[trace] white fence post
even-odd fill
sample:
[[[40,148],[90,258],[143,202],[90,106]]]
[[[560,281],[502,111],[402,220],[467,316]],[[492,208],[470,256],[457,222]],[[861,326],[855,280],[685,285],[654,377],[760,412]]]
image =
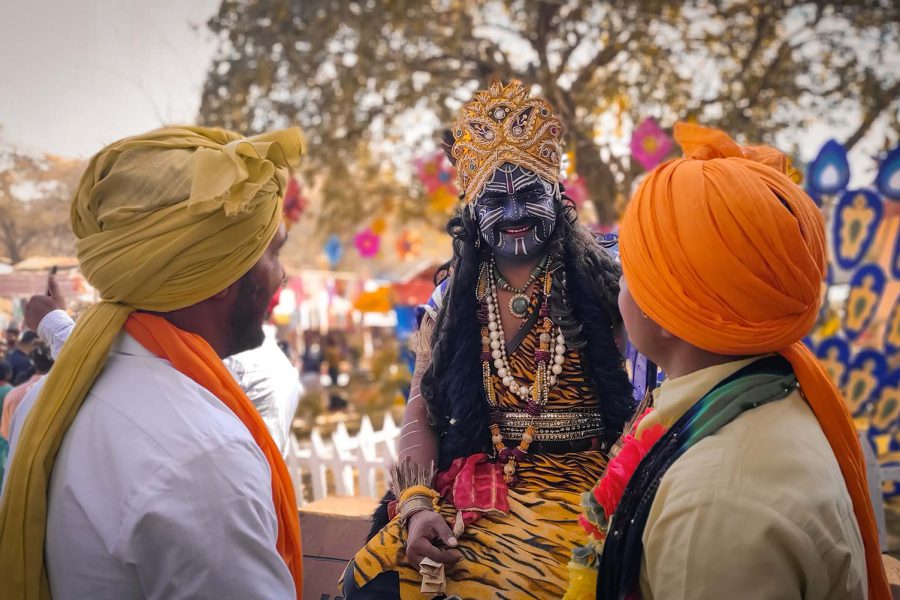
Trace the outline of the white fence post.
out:
[[[316,427],[312,430],[309,443],[301,444],[295,438],[291,440],[287,462],[296,489],[299,504],[306,503],[305,490],[302,480],[304,472],[310,475],[312,500],[324,499],[328,494],[327,473],[332,472],[334,483],[334,493],[338,495],[355,495],[354,474],[358,476],[360,495],[376,497],[378,493],[378,477],[380,473],[387,486],[390,479],[389,473],[391,465],[397,460],[397,446],[400,430],[390,413],[385,413],[383,429],[376,431],[368,415],[362,418],[359,433],[355,436],[350,436],[345,425],[340,422],[327,442]]]
[[[312,480],[312,484],[313,500],[324,498],[327,492],[326,473],[326,465],[325,461],[331,458],[332,452],[325,443],[317,429],[313,429],[311,433],[311,451],[309,461],[309,470]]]
[[[291,435],[288,440],[288,450],[286,458],[286,464],[294,486],[297,504],[302,506],[307,503],[305,497],[305,487],[303,483],[303,467],[304,461],[307,465],[311,464],[312,454],[309,448],[301,448],[295,436]]]

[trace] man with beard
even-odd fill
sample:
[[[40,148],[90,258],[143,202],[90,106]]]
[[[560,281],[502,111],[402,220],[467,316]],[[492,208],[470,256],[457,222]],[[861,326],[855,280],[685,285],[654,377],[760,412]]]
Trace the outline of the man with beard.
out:
[[[372,537],[347,568],[342,581],[346,598],[419,598],[422,591],[466,598],[549,598],[563,595],[570,549],[579,537],[579,497],[601,476],[609,448],[630,415],[632,392],[614,336],[621,319],[616,308],[618,267],[588,231],[576,224],[575,210],[559,185],[562,121],[543,98],[530,98],[521,83],[494,83],[465,106],[454,129],[444,134],[444,147],[456,168],[464,205],[449,225],[455,251],[449,278],[438,287],[421,322],[416,367],[400,440],[400,464],[393,482],[393,501],[377,517]]]
[[[80,182],[71,211],[81,270],[103,299],[83,313],[49,375],[31,391],[16,414],[12,428],[12,452],[0,507],[0,579],[6,596],[22,598],[299,598],[301,553],[295,499],[287,468],[259,415],[220,359],[263,342],[262,324],[269,301],[285,276],[277,255],[286,237],[280,216],[288,169],[297,164],[303,147],[298,129],[245,138],[224,130],[174,126],[118,141],[94,156]]]
[[[224,363],[260,414],[270,434],[283,457],[287,457],[293,419],[303,388],[296,369],[266,329],[272,327],[267,324],[264,328],[265,339],[262,345],[225,358]],[[76,324],[65,310],[66,303],[55,277],[51,274],[48,284],[48,293],[32,296],[26,304],[25,313],[26,324],[38,333],[41,339],[50,349],[53,358],[57,357]],[[267,319],[277,304],[278,294],[270,301],[267,313]],[[235,322],[240,326],[239,315],[235,315]],[[0,437],[3,430],[0,425]]]

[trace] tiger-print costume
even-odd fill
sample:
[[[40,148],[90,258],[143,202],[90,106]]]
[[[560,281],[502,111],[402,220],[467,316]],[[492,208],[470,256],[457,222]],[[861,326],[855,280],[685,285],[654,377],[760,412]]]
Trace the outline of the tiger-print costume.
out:
[[[447,595],[473,600],[500,599],[539,599],[562,598],[567,584],[567,567],[572,548],[583,541],[583,532],[577,522],[580,511],[580,496],[596,484],[606,463],[606,456],[598,450],[586,450],[578,453],[530,455],[517,466],[518,483],[509,492],[510,514],[483,516],[467,527],[458,542],[463,560],[447,568]],[[404,599],[422,599],[420,574],[408,565],[404,552],[406,533],[395,518],[357,553],[345,575],[352,573],[358,587],[385,571],[398,571],[400,580],[400,597]],[[580,352],[569,348],[559,384],[550,394],[546,410],[558,410],[595,407],[597,403],[580,365]],[[533,383],[534,352],[538,339],[533,329],[508,356],[511,370],[519,382]],[[523,403],[494,378],[499,403],[506,409],[524,408]],[[441,502],[441,513],[449,520],[455,516],[455,510],[447,502]]]

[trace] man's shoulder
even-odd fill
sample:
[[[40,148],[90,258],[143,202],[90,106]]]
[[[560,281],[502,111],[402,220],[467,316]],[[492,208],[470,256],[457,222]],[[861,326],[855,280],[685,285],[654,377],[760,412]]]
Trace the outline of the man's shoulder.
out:
[[[231,411],[213,394],[173,367],[167,361],[152,357],[112,354],[100,376],[96,379],[72,427],[77,432],[82,427],[108,433],[110,443],[117,444],[153,446],[174,457],[189,455],[226,444],[235,440],[251,440],[248,431]]]
[[[746,412],[715,434],[700,441],[675,462],[663,478],[659,491],[665,498],[676,503],[689,503],[691,498],[727,497],[736,502],[764,506],[804,529],[813,522],[830,521],[837,524],[853,508],[836,459],[813,413],[801,396],[795,392],[785,399]]]
[[[63,441],[54,468],[54,484],[51,491],[67,490],[67,496],[53,495],[60,509],[76,501],[91,505],[92,514],[88,518],[99,523],[105,518],[100,514],[116,503],[130,503],[118,510],[132,513],[141,511],[130,502],[161,494],[180,486],[190,493],[206,495],[202,482],[216,474],[223,479],[251,478],[254,489],[263,490],[269,473],[265,458],[247,429],[218,398],[176,370],[167,362],[152,357],[123,355],[113,352],[85,399]],[[108,499],[97,498],[96,489],[107,489]]]
[[[438,315],[442,309],[444,304],[448,288],[449,288],[451,276],[445,279],[439,284],[436,287],[426,303],[418,307],[417,312],[417,321],[420,325],[423,318],[427,316],[436,321]]]

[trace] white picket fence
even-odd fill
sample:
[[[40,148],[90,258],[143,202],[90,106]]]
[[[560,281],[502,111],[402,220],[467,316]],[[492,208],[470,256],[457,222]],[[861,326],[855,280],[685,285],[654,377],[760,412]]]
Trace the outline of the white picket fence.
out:
[[[325,498],[329,495],[380,497],[390,480],[390,469],[397,459],[397,446],[400,430],[390,413],[385,413],[382,430],[376,431],[369,416],[363,416],[358,434],[351,437],[344,423],[339,423],[329,439],[323,438],[319,430],[314,427],[309,441],[301,443],[292,435],[286,462],[295,487],[297,501],[301,505]],[[865,455],[868,481],[876,517],[882,550],[887,548],[887,539],[881,485],[883,481],[900,480],[900,467],[880,468],[868,439],[861,434],[860,441]],[[310,494],[305,488],[304,475],[308,475],[311,485]],[[334,489],[329,491],[329,471]]]
[[[351,437],[344,423],[339,423],[329,439],[325,439],[317,428],[313,429],[309,441],[301,443],[292,435],[286,462],[295,486],[297,500],[300,505],[324,498],[329,495],[380,497],[389,481],[390,467],[397,461],[397,446],[400,430],[390,413],[385,413],[383,428],[376,432],[369,416],[363,416],[358,434]],[[312,481],[309,495],[305,489],[304,474]],[[333,491],[329,490],[329,471],[332,475]],[[379,491],[379,481],[382,486]]]

